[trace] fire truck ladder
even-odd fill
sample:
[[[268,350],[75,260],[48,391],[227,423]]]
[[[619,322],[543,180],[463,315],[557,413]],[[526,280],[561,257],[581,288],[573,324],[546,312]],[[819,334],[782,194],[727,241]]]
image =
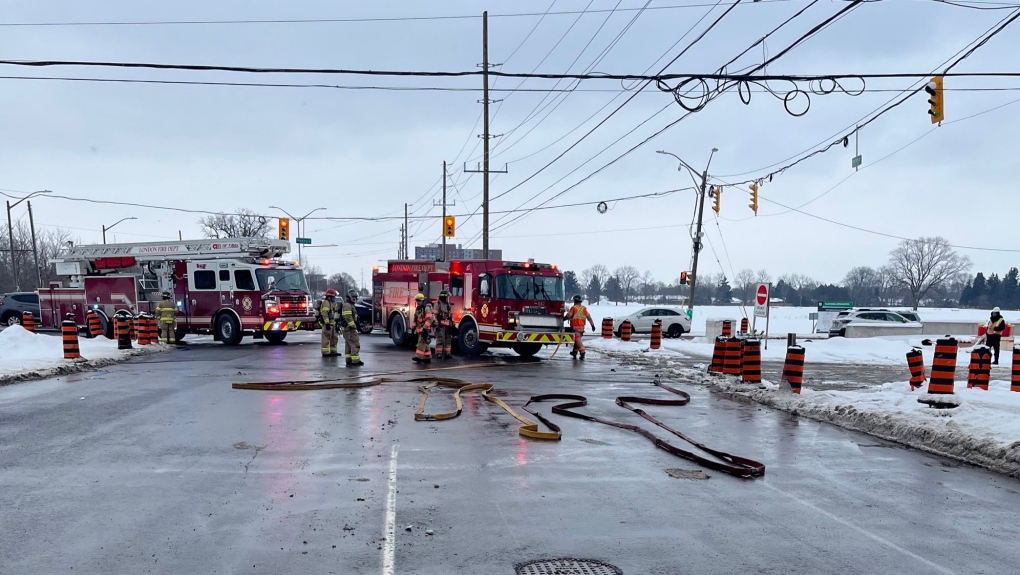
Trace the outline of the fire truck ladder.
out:
[[[140,262],[176,260],[194,260],[228,258],[277,258],[290,251],[290,245],[288,241],[259,238],[225,238],[182,241],[88,245],[74,246],[62,249],[51,262],[84,261],[92,261],[102,258],[132,258]]]

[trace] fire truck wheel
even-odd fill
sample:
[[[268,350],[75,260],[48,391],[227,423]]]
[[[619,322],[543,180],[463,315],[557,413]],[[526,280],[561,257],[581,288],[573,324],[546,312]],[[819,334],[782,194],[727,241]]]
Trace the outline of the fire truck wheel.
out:
[[[101,310],[98,315],[102,332],[104,337],[108,339],[114,339],[114,328],[113,324],[106,315]]]
[[[512,348],[517,354],[523,357],[531,357],[538,353],[541,349],[543,345],[535,343],[519,343],[513,345]]]
[[[276,344],[283,342],[286,337],[287,332],[281,332],[272,331],[263,333],[265,338],[269,343]]]
[[[240,342],[242,337],[237,320],[233,316],[228,313],[224,313],[217,322],[217,334],[221,342],[231,346],[236,345]]]
[[[390,336],[394,344],[398,346],[402,346],[407,344],[407,329],[402,315],[396,314],[391,321],[389,330]]]
[[[184,339],[188,332],[180,328],[176,328],[174,333],[176,342],[180,342]]]
[[[479,355],[483,353],[488,349],[488,345],[480,340],[478,328],[474,321],[468,319],[461,323],[458,329],[458,345],[461,352],[467,355]]]

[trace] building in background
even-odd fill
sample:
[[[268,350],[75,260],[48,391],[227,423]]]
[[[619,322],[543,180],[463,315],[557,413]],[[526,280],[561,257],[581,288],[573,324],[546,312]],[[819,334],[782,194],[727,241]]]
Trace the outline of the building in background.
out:
[[[462,248],[460,244],[455,245],[447,244],[447,260],[456,260],[483,259],[483,249],[478,249]],[[442,259],[443,248],[441,244],[430,244],[425,246],[416,246],[414,254],[416,260],[421,260],[438,261]],[[502,250],[498,249],[489,249],[489,259],[496,260],[502,260]]]

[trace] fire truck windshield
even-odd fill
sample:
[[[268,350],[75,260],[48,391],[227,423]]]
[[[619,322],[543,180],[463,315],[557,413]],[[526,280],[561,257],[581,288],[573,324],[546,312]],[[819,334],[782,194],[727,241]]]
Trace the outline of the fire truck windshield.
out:
[[[267,290],[274,289],[288,291],[286,290],[307,291],[307,285],[303,271],[298,269],[257,269],[255,271],[261,290]]]
[[[517,274],[511,273],[496,276],[496,297],[504,299],[555,301],[564,301],[564,286],[562,277]]]

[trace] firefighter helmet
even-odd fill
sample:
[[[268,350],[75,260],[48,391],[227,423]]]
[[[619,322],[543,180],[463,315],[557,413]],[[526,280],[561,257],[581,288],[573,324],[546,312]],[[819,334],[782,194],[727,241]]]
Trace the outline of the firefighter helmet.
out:
[[[359,292],[355,289],[352,288],[347,291],[347,296],[350,300],[352,302],[356,301],[357,297],[359,296]]]
[[[576,303],[581,303],[582,301],[582,299],[581,295],[574,295],[573,297],[573,301]]]
[[[438,297],[441,301],[445,301],[449,296],[449,294],[446,290],[442,290],[439,294]]]
[[[423,293],[418,293],[415,297],[415,301],[418,302],[424,301],[425,299],[425,297]]]
[[[168,291],[164,291],[161,293],[161,297],[165,299],[171,299],[171,293]]]
[[[335,297],[339,294],[336,290],[331,288],[331,289],[326,290],[325,295],[327,297]]]

